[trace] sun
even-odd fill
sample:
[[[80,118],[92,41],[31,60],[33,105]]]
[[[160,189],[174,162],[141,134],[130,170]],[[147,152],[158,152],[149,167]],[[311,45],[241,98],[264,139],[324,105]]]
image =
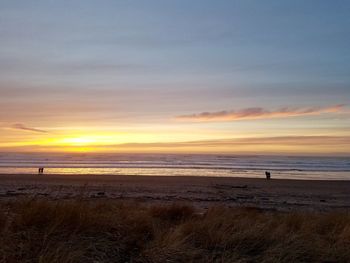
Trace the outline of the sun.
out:
[[[90,137],[73,137],[71,138],[65,138],[61,140],[60,144],[67,146],[87,146],[92,145],[98,143],[98,140],[94,138]]]

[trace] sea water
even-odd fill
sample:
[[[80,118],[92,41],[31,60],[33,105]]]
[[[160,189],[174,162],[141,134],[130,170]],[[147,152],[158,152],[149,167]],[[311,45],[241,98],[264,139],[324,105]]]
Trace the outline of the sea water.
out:
[[[45,174],[81,174],[136,175],[167,176],[184,176],[239,177],[264,178],[266,171],[271,171],[272,178],[293,179],[310,179],[333,180],[350,180],[350,157],[323,157],[301,156],[272,156],[250,155],[204,154],[103,154],[81,153],[0,153],[0,173],[5,174],[32,174],[37,173],[38,167],[45,167]]]

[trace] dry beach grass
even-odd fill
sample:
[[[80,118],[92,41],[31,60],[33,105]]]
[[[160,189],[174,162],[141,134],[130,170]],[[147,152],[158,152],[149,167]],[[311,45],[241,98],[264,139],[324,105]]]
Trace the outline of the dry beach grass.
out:
[[[19,199],[0,203],[0,263],[24,262],[57,263],[94,262],[350,262],[350,214],[346,212],[274,212],[251,208],[239,208],[213,207],[204,212],[188,205],[180,204],[155,205],[135,202],[104,200],[51,201],[40,199]]]

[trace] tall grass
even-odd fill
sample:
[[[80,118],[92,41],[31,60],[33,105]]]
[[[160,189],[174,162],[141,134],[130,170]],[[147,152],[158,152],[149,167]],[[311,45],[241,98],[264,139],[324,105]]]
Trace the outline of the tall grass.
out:
[[[37,200],[23,201],[0,203],[0,262],[8,263],[17,262],[63,263],[90,262],[234,262],[350,262],[350,214],[345,212],[321,214],[300,212],[291,213],[265,212],[253,209],[219,207],[210,209],[205,214],[199,214],[193,207],[178,204],[159,206],[148,206],[136,203],[105,201],[86,202],[82,201],[51,201]]]

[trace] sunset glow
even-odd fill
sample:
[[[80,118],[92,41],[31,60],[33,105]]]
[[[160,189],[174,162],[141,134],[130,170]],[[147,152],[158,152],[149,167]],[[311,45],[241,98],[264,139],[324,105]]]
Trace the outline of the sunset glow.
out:
[[[316,6],[310,3],[276,3],[269,5],[257,1],[254,5],[244,1],[226,1],[198,3],[183,1],[149,3],[143,0],[136,6],[128,2],[118,1],[105,3],[94,1],[39,1],[34,5],[12,1],[2,1],[0,5],[0,151],[24,152],[116,152],[221,153],[350,155],[350,120],[349,35],[349,4],[335,5],[325,2]]]

